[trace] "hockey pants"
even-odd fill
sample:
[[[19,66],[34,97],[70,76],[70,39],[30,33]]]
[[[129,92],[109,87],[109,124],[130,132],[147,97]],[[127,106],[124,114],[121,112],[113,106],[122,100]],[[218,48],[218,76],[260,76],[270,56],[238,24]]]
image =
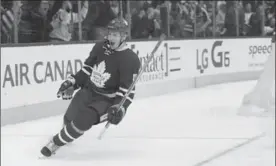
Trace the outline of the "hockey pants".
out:
[[[106,97],[100,95],[86,88],[83,88],[77,92],[71,101],[71,102],[64,116],[64,123],[67,124],[72,121],[80,125],[80,129],[83,130],[87,130],[93,125],[99,124],[100,123],[106,121],[107,117],[107,109],[112,105],[113,101],[113,100]]]

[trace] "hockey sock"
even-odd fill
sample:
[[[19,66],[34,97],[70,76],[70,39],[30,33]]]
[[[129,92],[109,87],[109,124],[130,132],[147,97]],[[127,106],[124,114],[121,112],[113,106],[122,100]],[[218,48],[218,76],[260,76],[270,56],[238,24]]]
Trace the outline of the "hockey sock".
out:
[[[71,121],[67,118],[66,114],[63,118],[63,124],[64,126],[69,124],[70,122]]]
[[[71,122],[69,123],[63,127],[63,129],[57,134],[53,137],[53,140],[56,145],[61,146],[65,145],[65,144],[69,143],[78,138],[85,133],[81,130],[76,127],[73,122]]]

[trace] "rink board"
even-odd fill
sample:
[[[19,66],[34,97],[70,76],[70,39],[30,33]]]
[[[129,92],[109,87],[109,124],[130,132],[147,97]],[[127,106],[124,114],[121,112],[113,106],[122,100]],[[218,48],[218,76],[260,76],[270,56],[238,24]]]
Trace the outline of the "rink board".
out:
[[[137,87],[137,94],[136,98],[140,98],[160,95],[172,93],[182,91],[186,89],[201,87],[214,84],[229,82],[237,81],[256,80],[259,76],[259,72],[249,72],[245,73],[225,74],[224,75],[199,77],[194,79],[185,79],[181,80],[173,81],[168,84],[165,83],[157,86],[155,85],[146,85]],[[67,107],[68,107],[69,101],[56,100],[56,101],[45,102],[43,103],[30,105],[22,107],[18,107],[9,109],[2,110],[1,115],[2,113],[1,120],[1,126],[9,124],[13,124],[47,117],[54,116],[64,113]]]
[[[214,84],[257,79],[267,58],[271,53],[271,49],[270,38],[247,38],[245,39],[217,39],[195,40],[166,40],[157,51],[154,58],[139,81],[137,87],[137,98],[148,97],[177,92],[182,90],[201,87]],[[9,124],[57,115],[63,113],[68,105],[68,101],[63,101],[57,100],[55,94],[61,83],[69,74],[73,74],[80,70],[83,62],[87,57],[94,43],[86,44],[54,45],[44,46],[16,47],[5,47],[1,49],[1,125]],[[142,41],[138,42],[130,42],[129,45],[139,56],[141,64],[143,65],[156,43],[156,41]]]

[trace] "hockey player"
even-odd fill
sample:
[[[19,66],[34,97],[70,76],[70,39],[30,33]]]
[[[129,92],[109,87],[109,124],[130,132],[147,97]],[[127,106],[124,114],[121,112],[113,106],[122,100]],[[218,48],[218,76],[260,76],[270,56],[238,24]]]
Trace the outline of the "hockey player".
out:
[[[41,152],[44,156],[49,157],[54,154],[56,150],[78,138],[81,136],[94,125],[107,121],[115,125],[119,124],[125,115],[128,107],[131,103],[134,96],[134,89],[127,98],[127,99],[122,108],[118,108],[118,105],[132,83],[140,68],[140,62],[138,56],[131,49],[127,47],[126,40],[128,29],[128,23],[122,18],[116,18],[110,22],[107,28],[108,34],[105,41],[97,43],[95,45],[90,53],[89,57],[85,60],[83,68],[74,75],[71,75],[67,80],[62,83],[58,92],[58,95],[64,99],[71,99],[73,94],[76,89],[81,88],[74,96],[70,104],[64,117],[66,123],[59,133],[58,133],[51,139],[49,143],[42,148]]]

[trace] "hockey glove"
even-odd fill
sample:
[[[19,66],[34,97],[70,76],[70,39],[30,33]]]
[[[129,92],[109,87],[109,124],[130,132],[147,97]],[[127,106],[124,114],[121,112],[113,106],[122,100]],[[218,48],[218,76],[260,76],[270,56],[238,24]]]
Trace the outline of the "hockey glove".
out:
[[[75,88],[73,87],[75,83],[75,79],[71,76],[69,76],[68,79],[63,82],[60,87],[57,93],[57,97],[60,98],[61,96],[63,100],[68,100],[72,99],[72,98]]]
[[[112,124],[116,125],[120,123],[124,116],[126,112],[124,108],[122,106],[119,110],[119,106],[118,105],[114,105],[110,107],[110,109],[109,107],[107,111],[108,115],[108,122],[110,122]]]

